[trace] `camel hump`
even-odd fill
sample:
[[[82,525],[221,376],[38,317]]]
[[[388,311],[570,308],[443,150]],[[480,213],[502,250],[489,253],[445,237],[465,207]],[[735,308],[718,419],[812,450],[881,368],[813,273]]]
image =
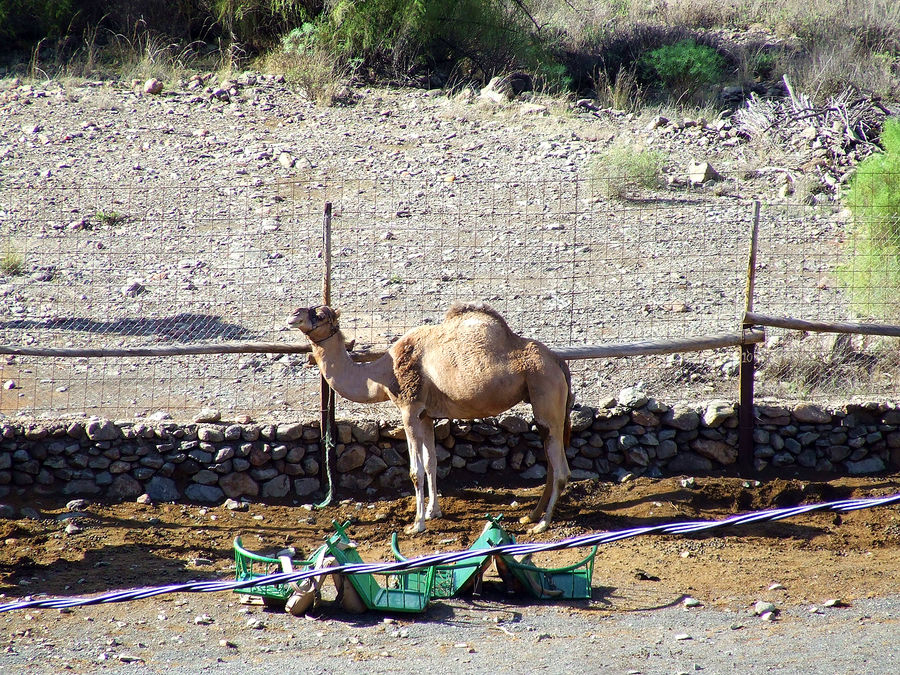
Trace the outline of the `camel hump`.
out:
[[[509,333],[513,333],[503,317],[494,309],[485,303],[481,302],[468,303],[453,301],[445,316],[445,321],[472,313],[479,313],[488,316],[499,323]]]

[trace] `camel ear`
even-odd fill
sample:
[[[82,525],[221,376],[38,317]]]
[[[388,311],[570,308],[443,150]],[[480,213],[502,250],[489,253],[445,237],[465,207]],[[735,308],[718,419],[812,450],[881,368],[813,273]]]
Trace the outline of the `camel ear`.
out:
[[[335,319],[338,319],[341,315],[341,310],[339,309],[334,309],[334,315]]]

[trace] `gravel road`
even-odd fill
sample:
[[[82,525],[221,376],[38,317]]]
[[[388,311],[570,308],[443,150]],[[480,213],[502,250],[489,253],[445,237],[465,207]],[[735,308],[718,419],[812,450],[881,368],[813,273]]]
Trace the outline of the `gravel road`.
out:
[[[684,607],[676,596],[664,607],[641,606],[640,598],[604,597],[602,589],[595,600],[547,608],[507,601],[495,594],[474,601],[444,600],[417,619],[329,614],[310,620],[238,605],[233,600],[181,595],[109,607],[76,609],[67,615],[48,610],[2,617],[8,645],[2,658],[4,672],[46,673],[75,672],[166,673],[184,675],[200,672],[258,674],[275,672],[360,673],[442,672],[446,673],[583,672],[660,675],[695,673],[885,674],[895,672],[900,652],[897,642],[900,596],[863,599],[841,608],[784,606],[774,621],[763,621],[746,608]]]

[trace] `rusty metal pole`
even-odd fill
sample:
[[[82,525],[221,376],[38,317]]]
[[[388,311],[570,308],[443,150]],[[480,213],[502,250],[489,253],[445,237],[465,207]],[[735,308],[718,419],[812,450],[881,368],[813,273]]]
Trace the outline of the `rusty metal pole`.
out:
[[[755,426],[754,403],[754,381],[756,362],[755,343],[744,342],[741,346],[741,356],[739,374],[740,385],[739,416],[739,446],[738,450],[739,468],[741,475],[748,477],[753,473],[754,445],[753,436]],[[749,252],[745,294],[745,315],[753,310],[753,305],[760,210],[760,202],[756,200],[753,204],[753,218]],[[752,324],[744,322],[741,327],[746,331],[752,328]]]
[[[328,383],[324,376],[320,374],[320,430],[323,462],[321,469],[322,480],[327,487],[327,492],[323,501],[317,507],[324,508],[332,502],[334,496],[332,469],[334,449],[335,415],[335,393]],[[326,202],[324,211],[323,228],[323,248],[322,252],[323,264],[322,293],[322,304],[331,306],[331,245],[332,223],[332,202]]]

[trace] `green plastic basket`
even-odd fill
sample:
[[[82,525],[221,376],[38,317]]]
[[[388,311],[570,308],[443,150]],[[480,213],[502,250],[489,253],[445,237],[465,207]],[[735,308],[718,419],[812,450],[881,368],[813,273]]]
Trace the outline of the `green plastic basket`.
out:
[[[367,574],[347,574],[348,579],[368,609],[389,612],[424,612],[431,597],[434,575],[433,566],[423,569]],[[336,532],[325,541],[329,554],[333,556],[339,565],[362,564],[362,559],[346,533],[349,522],[340,525],[337,521],[332,521]]]
[[[485,555],[444,565],[434,565],[434,579],[431,592],[431,598],[450,598],[475,588],[485,570],[490,564],[493,556]],[[500,516],[493,518],[487,515],[489,522],[475,542],[469,547],[470,552],[512,542],[511,538],[499,525]],[[396,532],[392,534],[391,545],[394,557],[399,561],[407,560],[399,551],[397,536]]]
[[[241,537],[237,536],[233,544],[236,568],[235,572],[236,580],[243,581],[282,572],[280,559],[263,556],[247,550],[243,547]],[[265,584],[236,589],[235,593],[261,597],[268,604],[284,604],[294,591],[288,583],[283,584]],[[314,562],[308,560],[292,560],[294,569],[303,570],[311,568]]]

